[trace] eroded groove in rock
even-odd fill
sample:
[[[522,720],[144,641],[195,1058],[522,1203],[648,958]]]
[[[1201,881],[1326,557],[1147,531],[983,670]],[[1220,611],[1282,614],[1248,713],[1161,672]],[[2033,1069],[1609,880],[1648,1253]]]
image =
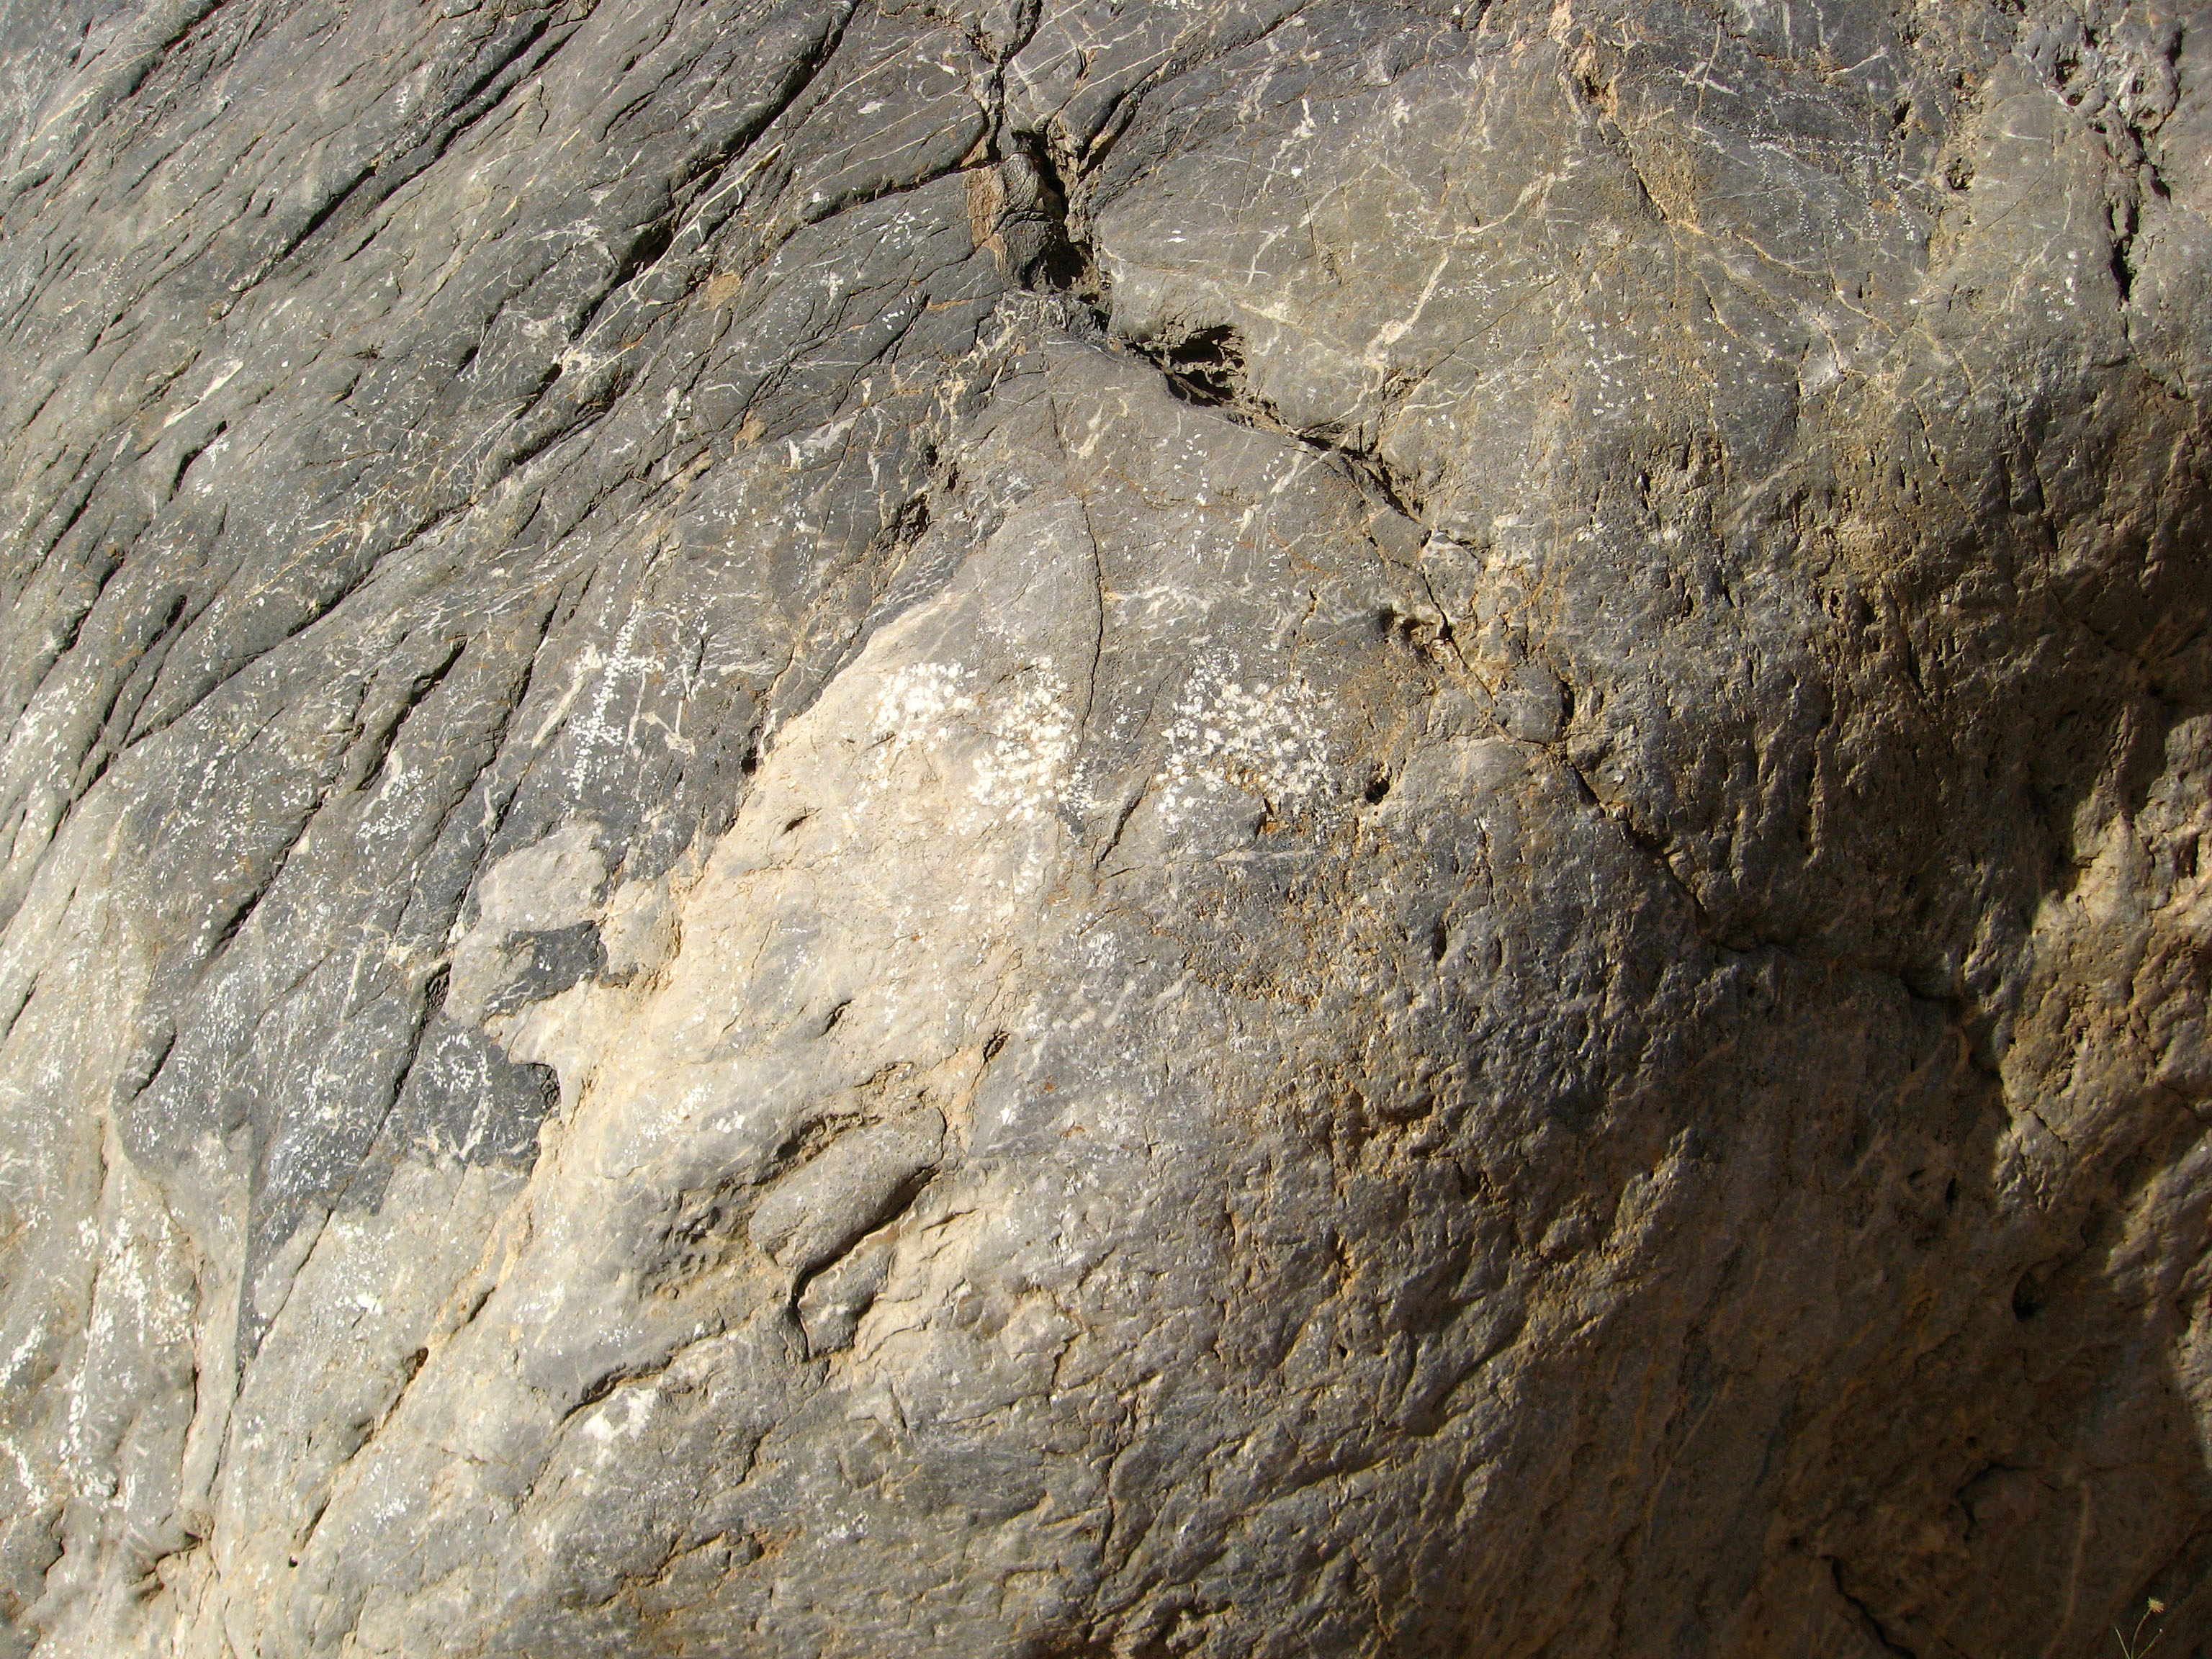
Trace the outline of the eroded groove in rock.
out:
[[[0,0],[0,1656],[714,1653],[765,1656],[2106,1655],[2116,1623],[2181,1655],[2212,1642],[2212,15],[2184,1],[1036,0],[915,6],[902,0]]]

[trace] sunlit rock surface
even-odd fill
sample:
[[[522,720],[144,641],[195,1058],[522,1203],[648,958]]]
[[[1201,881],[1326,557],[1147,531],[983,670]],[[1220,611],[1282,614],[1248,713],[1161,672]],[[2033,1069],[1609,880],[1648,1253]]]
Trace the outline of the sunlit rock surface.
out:
[[[0,1656],[733,1655],[750,1659],[2101,1655],[2155,1595],[2166,1654],[2212,1640],[2211,1049],[2212,12],[2154,0],[0,0]]]

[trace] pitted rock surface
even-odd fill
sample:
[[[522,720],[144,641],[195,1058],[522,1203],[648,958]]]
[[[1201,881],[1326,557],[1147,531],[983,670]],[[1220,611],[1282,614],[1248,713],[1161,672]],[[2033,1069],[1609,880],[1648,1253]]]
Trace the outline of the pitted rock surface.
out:
[[[0,0],[0,1656],[741,1655],[750,1659],[1161,1659],[1164,1656],[2106,1656],[2118,1623],[2182,1656],[2212,1643],[2212,9],[2144,0]]]

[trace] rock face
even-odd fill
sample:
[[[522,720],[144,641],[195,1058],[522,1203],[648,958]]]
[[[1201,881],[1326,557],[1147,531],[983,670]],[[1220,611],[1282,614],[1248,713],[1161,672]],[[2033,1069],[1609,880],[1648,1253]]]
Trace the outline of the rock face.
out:
[[[0,0],[0,1656],[694,1655],[935,1659],[1298,1656],[2100,1656],[2155,1595],[2165,1654],[2212,1641],[2212,9],[2141,0]]]

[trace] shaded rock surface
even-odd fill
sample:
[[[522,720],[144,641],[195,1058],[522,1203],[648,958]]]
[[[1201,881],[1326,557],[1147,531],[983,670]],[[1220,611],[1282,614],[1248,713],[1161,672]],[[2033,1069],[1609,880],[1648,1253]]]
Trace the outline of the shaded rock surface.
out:
[[[0,0],[0,1654],[994,1656],[2084,1656],[2158,1595],[2166,1653],[2212,1641],[2212,1064],[2204,1010],[2212,962],[2212,14],[2179,0]]]

